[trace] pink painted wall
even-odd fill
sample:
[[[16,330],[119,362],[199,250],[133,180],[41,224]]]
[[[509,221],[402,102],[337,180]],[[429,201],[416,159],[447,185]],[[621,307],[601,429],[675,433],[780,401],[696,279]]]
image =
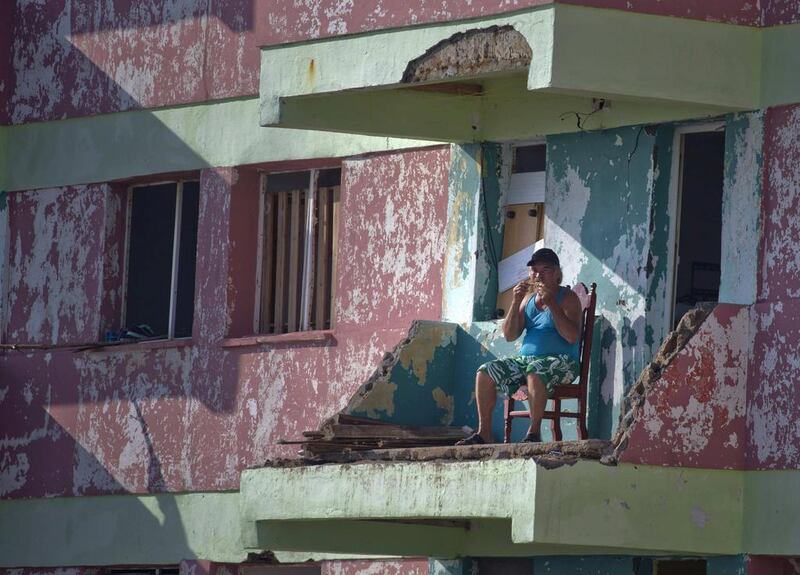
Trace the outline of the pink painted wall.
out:
[[[800,428],[796,423],[800,418],[800,393],[796,384],[800,379],[800,353],[798,349],[800,330],[797,320],[800,315],[800,226],[797,215],[800,210],[800,105],[771,108],[766,113],[764,133],[764,165],[762,233],[759,282],[759,302],[755,305],[754,319],[757,327],[750,369],[751,375],[748,402],[748,425],[752,440],[747,455],[749,467],[763,469],[800,468]]]
[[[647,397],[644,411],[636,423],[627,449],[622,456],[623,461],[655,464],[723,468],[768,469],[800,469],[800,392],[796,383],[800,380],[800,324],[800,226],[797,215],[800,210],[800,104],[767,109],[765,117],[763,151],[763,171],[757,302],[751,306],[719,305]]]
[[[383,575],[429,575],[429,563],[427,559],[398,559],[396,560],[370,560],[328,561],[322,562],[321,575],[375,575],[379,573]]]
[[[89,185],[8,195],[10,252],[9,291],[6,297],[8,316],[3,339],[20,343],[70,343],[96,341],[99,336],[101,287],[103,280],[104,231],[109,187],[105,185]]]
[[[6,93],[9,101],[0,113],[0,120],[22,123],[141,108],[148,108],[257,94],[260,46],[419,24],[473,18],[550,3],[554,0],[521,0],[511,3],[500,0],[477,0],[470,3],[433,0],[406,2],[400,11],[390,4],[334,1],[304,2],[289,0],[219,0],[204,3],[197,0],[149,1],[117,0],[109,5],[87,0],[52,0],[42,6],[37,2],[18,0],[13,18],[12,51],[13,71],[1,75],[0,105]],[[766,18],[769,23],[786,23],[800,20],[797,7],[789,0],[773,0],[760,11],[757,2],[676,0],[562,0],[566,3],[696,19],[757,25]]]
[[[335,339],[322,343],[289,343],[244,347],[224,347],[251,316],[257,219],[246,211],[258,202],[258,174],[251,168],[208,169],[202,172],[194,330],[191,345],[161,349],[135,349],[76,352],[70,349],[0,353],[0,420],[4,421],[0,473],[0,496],[8,498],[129,492],[190,491],[236,489],[241,470],[277,456],[295,457],[296,448],[276,446],[278,438],[296,438],[340,409],[377,367],[384,354],[405,337],[412,319],[441,317],[442,258],[447,210],[449,147],[435,147],[344,163]],[[108,185],[12,193],[10,210],[15,232],[11,262],[12,293],[16,294],[13,310],[30,310],[36,301],[46,301],[48,313],[58,320],[62,342],[94,334],[102,306],[100,290],[103,262],[113,258],[102,250]],[[42,260],[53,273],[27,287],[33,263]],[[13,326],[22,325],[22,311],[14,312]],[[75,317],[85,318],[82,332],[76,328]],[[33,331],[19,331],[27,340]]]
[[[749,307],[723,304],[716,307],[684,349],[679,353],[647,394],[644,406],[632,430],[628,447],[622,454],[621,461],[658,465],[742,469],[747,438],[745,420],[748,357],[750,345],[750,312]]]

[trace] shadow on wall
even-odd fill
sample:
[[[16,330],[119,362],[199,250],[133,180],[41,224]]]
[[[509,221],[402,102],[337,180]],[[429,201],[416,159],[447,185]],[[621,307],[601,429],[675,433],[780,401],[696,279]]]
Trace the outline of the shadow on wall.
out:
[[[81,497],[61,498],[62,505],[53,505],[53,500],[48,498],[5,502],[3,515],[8,521],[0,520],[0,529],[4,534],[4,546],[8,555],[3,557],[7,564],[40,565],[42,559],[41,541],[71,541],[69,546],[55,546],[55,560],[67,564],[90,564],[102,556],[107,563],[146,562],[156,556],[159,562],[172,563],[194,556],[176,499],[173,495],[162,495],[145,501],[132,497],[105,497],[88,504],[93,512],[87,514]],[[105,466],[70,437],[62,427],[51,420],[46,423],[47,433],[56,441],[68,444],[67,456],[75,459],[74,477],[60,477],[59,481],[72,482],[72,495],[113,494],[128,493],[127,489],[108,474]],[[148,475],[148,487],[151,492],[163,491],[165,483],[162,464],[155,454],[147,427],[137,406],[136,412],[140,429],[149,460],[140,471]],[[2,464],[3,474],[0,478],[0,486],[5,499],[9,483],[7,460],[4,454]],[[135,541],[158,542],[154,548],[137,546]],[[76,533],[82,533],[82,537],[72,537]],[[25,480],[24,473],[16,479]],[[13,512],[18,504],[20,513]],[[40,454],[52,458],[51,453]],[[83,512],[70,512],[78,508]],[[44,481],[37,476],[34,481]]]

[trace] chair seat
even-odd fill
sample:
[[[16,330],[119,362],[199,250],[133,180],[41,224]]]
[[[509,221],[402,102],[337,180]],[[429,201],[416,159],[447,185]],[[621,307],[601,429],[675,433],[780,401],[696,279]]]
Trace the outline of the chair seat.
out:
[[[561,384],[554,387],[553,395],[550,399],[558,398],[563,399],[578,398],[580,395],[580,386],[576,383],[571,383],[569,384]],[[527,388],[523,386],[511,395],[512,398],[517,401],[528,401],[528,393]]]

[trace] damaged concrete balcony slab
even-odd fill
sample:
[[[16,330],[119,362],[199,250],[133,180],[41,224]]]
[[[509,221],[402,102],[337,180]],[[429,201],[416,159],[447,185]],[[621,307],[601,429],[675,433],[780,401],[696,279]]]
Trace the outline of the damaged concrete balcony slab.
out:
[[[786,72],[800,43],[800,26],[765,29],[557,4],[479,20],[379,32],[261,49],[261,125],[419,138],[444,141],[475,141],[526,138],[555,133],[708,117],[785,102],[800,93],[800,80]]]
[[[535,458],[489,458],[481,460],[393,461],[251,469],[243,472],[240,491],[244,544],[246,548],[291,551],[314,551],[454,557],[472,553],[488,556],[578,553],[707,553],[734,554],[742,551],[743,474],[726,471],[625,465],[607,466],[596,460],[582,459],[554,467]]]

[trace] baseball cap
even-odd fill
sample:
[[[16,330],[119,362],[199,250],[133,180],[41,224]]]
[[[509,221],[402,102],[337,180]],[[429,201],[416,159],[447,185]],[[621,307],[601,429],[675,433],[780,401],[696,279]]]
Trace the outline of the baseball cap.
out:
[[[533,266],[536,262],[550,264],[557,267],[560,267],[560,262],[556,253],[552,250],[548,248],[540,248],[533,253],[530,260],[526,264],[528,267]]]

